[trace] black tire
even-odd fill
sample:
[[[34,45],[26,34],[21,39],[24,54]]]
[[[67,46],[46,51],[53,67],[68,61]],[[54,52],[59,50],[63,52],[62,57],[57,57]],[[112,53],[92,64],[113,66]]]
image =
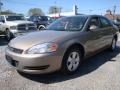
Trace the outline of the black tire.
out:
[[[65,54],[63,58],[61,72],[62,70],[62,73],[67,75],[71,75],[75,73],[76,73],[76,72],[79,68],[80,64],[82,60],[82,55],[80,49],[76,47],[72,47],[74,48],[69,49]],[[71,71],[68,65],[69,63],[70,65],[69,58],[71,54],[72,56],[72,52],[73,53],[76,52],[76,55],[79,55],[79,62],[75,69]],[[73,61],[76,61],[72,59],[74,64],[75,63],[77,63]],[[71,67],[71,68],[72,69],[74,66]],[[75,57],[76,57],[76,56],[75,55]]]
[[[13,38],[13,34],[7,29],[5,32],[6,39],[9,41]]]
[[[113,39],[110,47],[110,51],[114,51],[116,48],[117,41],[114,37]]]

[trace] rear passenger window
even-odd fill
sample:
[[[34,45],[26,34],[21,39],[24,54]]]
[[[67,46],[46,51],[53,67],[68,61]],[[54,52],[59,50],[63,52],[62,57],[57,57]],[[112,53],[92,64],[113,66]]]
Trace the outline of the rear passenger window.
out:
[[[111,26],[111,25],[109,21],[110,20],[108,20],[105,18],[100,18],[102,25],[102,27],[107,27]]]

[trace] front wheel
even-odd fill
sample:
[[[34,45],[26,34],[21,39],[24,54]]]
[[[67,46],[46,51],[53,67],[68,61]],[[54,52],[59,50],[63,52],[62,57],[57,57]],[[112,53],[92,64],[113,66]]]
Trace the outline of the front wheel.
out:
[[[5,34],[7,40],[11,40],[11,39],[13,36],[9,30],[7,30],[6,29]]]
[[[81,53],[79,48],[70,48],[72,49],[68,50],[66,54],[64,55],[62,65],[62,69],[61,69],[64,74],[74,74],[78,69],[80,65],[81,60],[82,58],[81,57]]]

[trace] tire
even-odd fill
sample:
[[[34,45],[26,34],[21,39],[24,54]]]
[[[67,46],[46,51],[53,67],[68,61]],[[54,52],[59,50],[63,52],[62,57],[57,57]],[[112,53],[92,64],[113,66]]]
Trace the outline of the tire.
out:
[[[115,38],[113,38],[112,43],[110,47],[110,50],[113,51],[116,49],[116,45],[117,41]]]
[[[8,41],[12,39],[13,36],[11,32],[7,29],[5,32],[6,39],[8,40]]]
[[[70,49],[66,52],[66,53],[63,58],[61,72],[62,70],[62,73],[69,75],[71,75],[75,73],[79,68],[80,64],[82,60],[82,56],[80,55],[82,55],[80,49],[75,47],[74,47]]]
[[[38,28],[38,30],[42,30],[46,28],[45,27],[44,25],[40,25]]]

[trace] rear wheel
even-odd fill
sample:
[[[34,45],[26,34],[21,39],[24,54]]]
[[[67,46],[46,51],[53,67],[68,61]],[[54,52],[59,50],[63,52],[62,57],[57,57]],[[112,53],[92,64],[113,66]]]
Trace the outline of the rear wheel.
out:
[[[37,28],[40,30],[46,29],[45,28],[45,26],[43,25],[41,25]]]
[[[74,74],[78,69],[80,65],[81,59],[82,61],[80,49],[78,48],[70,48],[72,49],[68,50],[66,54],[64,55],[62,65],[62,69],[61,69],[64,74]]]
[[[117,41],[115,38],[113,38],[112,43],[110,49],[112,51],[114,51],[116,49],[116,45]]]

